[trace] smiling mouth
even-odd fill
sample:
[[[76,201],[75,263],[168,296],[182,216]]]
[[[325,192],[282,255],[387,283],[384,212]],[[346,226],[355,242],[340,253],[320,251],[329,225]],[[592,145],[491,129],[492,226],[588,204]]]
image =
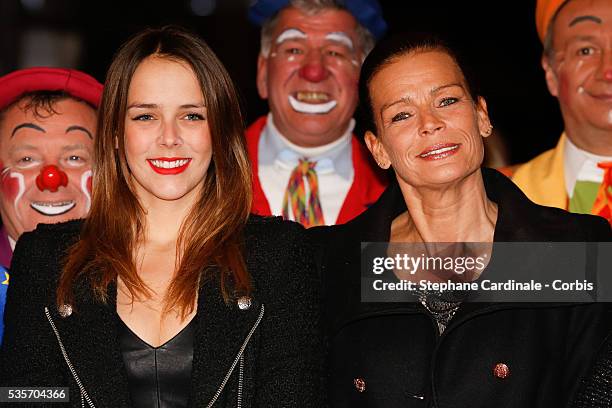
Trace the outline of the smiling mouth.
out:
[[[308,103],[315,104],[328,102],[330,99],[329,94],[324,92],[308,91],[299,91],[295,93],[295,97],[298,101]]]
[[[442,144],[438,145],[434,145],[421,153],[417,157],[424,159],[431,160],[436,160],[445,158],[455,153],[460,146],[460,144]]]
[[[291,106],[294,110],[300,113],[315,114],[325,114],[331,111],[337,105],[337,101],[332,99],[330,101],[330,95],[324,92],[304,91],[298,91],[293,95],[289,95],[288,99]]]
[[[61,202],[31,202],[30,207],[39,213],[46,216],[58,216],[66,213],[76,206],[76,201],[63,201]]]
[[[612,94],[590,94],[593,98],[603,102],[610,103],[612,102]]]
[[[155,159],[147,159],[147,161],[153,170],[159,174],[166,175],[173,175],[181,173],[186,170],[191,162],[192,158],[157,158]]]

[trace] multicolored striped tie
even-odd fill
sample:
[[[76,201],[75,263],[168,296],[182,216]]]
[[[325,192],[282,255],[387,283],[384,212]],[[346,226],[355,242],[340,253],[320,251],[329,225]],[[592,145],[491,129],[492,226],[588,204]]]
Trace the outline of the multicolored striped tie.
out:
[[[604,162],[596,164],[598,167],[604,170],[604,174],[603,179],[598,191],[591,213],[606,218],[612,226],[612,162]]]
[[[315,170],[316,162],[311,162],[304,158],[299,160],[298,164],[293,170],[289,179],[283,200],[283,208],[282,212],[285,219],[290,219],[289,208],[290,206],[295,220],[307,228],[318,225],[325,225],[319,197],[318,180],[317,174]],[[308,199],[304,178],[308,183]]]

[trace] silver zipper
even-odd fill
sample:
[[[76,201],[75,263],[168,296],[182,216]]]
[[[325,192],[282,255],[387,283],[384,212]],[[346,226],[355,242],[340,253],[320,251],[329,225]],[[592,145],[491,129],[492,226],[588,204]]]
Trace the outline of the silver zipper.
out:
[[[242,404],[242,393],[243,387],[244,365],[244,355],[241,355],[239,363],[239,378],[238,387],[237,404],[237,408],[241,408]]]
[[[207,408],[211,408],[217,400],[221,394],[235,368],[240,361],[239,374],[238,397],[237,401],[238,407],[241,407],[242,377],[241,373],[243,372],[243,354],[254,332],[260,323],[264,315],[264,304],[262,304],[259,315],[256,321],[248,334],[239,350],[237,355],[217,391],[207,406]]]
[[[52,319],[48,308],[45,306],[45,314],[50,324],[59,344],[60,349],[66,363],[69,369],[79,388],[81,396],[81,406],[84,407],[84,399],[90,408],[95,408],[95,406],[92,402],[74,368],[68,356],[58,331]]]

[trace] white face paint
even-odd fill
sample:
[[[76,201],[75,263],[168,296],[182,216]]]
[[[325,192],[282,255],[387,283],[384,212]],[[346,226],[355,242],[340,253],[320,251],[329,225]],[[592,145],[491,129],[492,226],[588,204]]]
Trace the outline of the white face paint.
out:
[[[578,92],[579,94],[583,94],[584,92],[584,88],[582,85],[578,87]],[[576,65],[577,68],[579,68],[584,64],[584,60],[580,60]]]
[[[283,42],[289,40],[304,39],[308,38],[306,34],[300,30],[294,28],[290,28],[285,30],[277,37],[277,38],[275,42],[277,45],[282,43]]]
[[[290,28],[282,32],[276,39],[275,44],[278,45],[284,42],[289,40],[293,40],[306,39],[307,35],[303,32],[299,30],[294,28]],[[295,61],[296,57],[295,55],[290,55],[287,59],[287,61],[291,62]],[[279,55],[275,52],[271,52],[269,56],[271,59]]]
[[[354,46],[353,42],[349,36],[346,33],[342,32],[331,32],[325,36],[326,40],[337,42],[342,44],[349,48],[352,52],[354,50]]]
[[[345,46],[350,49],[351,53],[355,51],[354,44],[350,36],[343,32],[331,32],[324,37],[330,41],[337,42]],[[353,66],[358,67],[361,65],[354,57],[350,61]]]
[[[293,110],[300,113],[313,114],[326,114],[336,107],[337,101],[334,100],[323,103],[309,103],[300,101],[293,95],[288,96],[289,103]],[[305,33],[298,29],[293,28],[289,28],[285,30],[276,38],[275,43],[278,45],[286,41],[295,40],[304,40],[308,38]],[[332,32],[325,36],[326,40],[337,42],[342,45],[348,47],[352,52],[353,48],[353,42],[349,36],[342,32]],[[297,57],[296,55],[288,55],[287,61],[292,62],[296,61]],[[271,53],[271,57],[276,56],[276,53]]]
[[[13,203],[16,215],[19,220],[22,221],[20,211],[18,211],[18,204],[22,197],[25,192],[25,181],[24,176],[20,173],[10,171],[9,177],[16,179],[18,184],[18,192]]]
[[[88,183],[92,176],[92,172],[93,171],[89,170],[82,174],[80,182],[80,187],[83,194],[85,195],[86,199],[85,208],[86,208],[85,212],[89,212],[91,204],[91,197],[88,188]]]
[[[58,216],[67,213],[77,206],[77,200],[67,200],[65,201],[33,201],[29,203],[30,207],[42,215],[51,217],[54,216]],[[87,170],[80,176],[79,185],[81,192],[85,198],[83,214],[80,216],[83,216],[88,213],[91,205],[91,196],[88,187],[88,182],[92,176],[92,170]],[[20,219],[21,217],[20,212],[16,212]],[[17,204],[16,200],[15,207]]]
[[[33,202],[30,205],[33,209],[44,215],[49,216],[55,216],[60,215],[66,213],[76,206],[75,202],[72,201],[70,202],[55,204],[45,204]]]
[[[334,100],[324,103],[314,104],[301,102],[291,95],[290,94],[288,98],[291,106],[294,110],[301,113],[314,114],[325,114],[329,112],[336,107],[338,101]]]

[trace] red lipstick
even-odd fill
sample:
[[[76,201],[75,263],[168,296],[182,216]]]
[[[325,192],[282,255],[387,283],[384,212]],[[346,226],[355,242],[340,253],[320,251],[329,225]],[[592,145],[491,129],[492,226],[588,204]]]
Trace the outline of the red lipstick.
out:
[[[191,162],[192,158],[173,157],[169,158],[165,157],[161,157],[159,158],[147,159],[147,161],[151,167],[156,173],[164,175],[174,175],[179,174],[186,170]]]

